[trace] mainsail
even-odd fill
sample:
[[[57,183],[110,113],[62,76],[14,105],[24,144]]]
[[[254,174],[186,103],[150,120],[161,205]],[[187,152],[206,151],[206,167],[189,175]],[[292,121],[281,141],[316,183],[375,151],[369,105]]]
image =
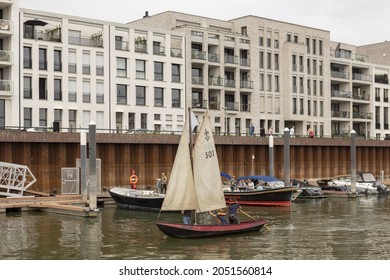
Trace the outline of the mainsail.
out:
[[[192,165],[189,143],[189,132],[188,123],[185,124],[183,130],[181,138],[168,185],[166,194],[161,210],[196,210],[199,212],[203,212],[220,208],[226,207],[221,180],[218,160],[209,116],[206,112],[198,135],[193,150],[193,160]]]
[[[211,126],[210,117],[206,111],[193,151],[193,164],[195,188],[198,197],[199,211],[203,212],[220,208],[226,207],[224,195],[222,187],[222,183],[219,166],[212,129]]]

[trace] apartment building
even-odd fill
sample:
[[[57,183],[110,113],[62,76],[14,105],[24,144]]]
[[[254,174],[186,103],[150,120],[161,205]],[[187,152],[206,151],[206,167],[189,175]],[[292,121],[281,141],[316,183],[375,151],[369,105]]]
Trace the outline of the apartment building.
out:
[[[324,109],[330,107],[329,73],[330,49],[330,32],[322,30],[253,16],[248,16],[228,21],[224,21],[169,11],[163,13],[143,18],[132,23],[150,27],[159,27],[168,30],[182,31],[187,39],[186,46],[186,71],[192,75],[186,79],[186,90],[192,94],[187,96],[187,101],[195,111],[200,113],[208,108],[215,123],[216,133],[232,134],[236,135],[249,134],[249,127],[253,123],[258,132],[264,133],[272,126],[274,133],[283,133],[283,128],[295,126],[296,134],[306,134],[308,128],[313,128],[317,135],[330,135],[330,112]]]
[[[145,14],[141,19],[125,24],[19,8],[17,0],[0,1],[0,127],[24,129],[33,128],[73,131],[87,128],[90,121],[95,121],[100,132],[126,132],[140,129],[161,132],[181,131],[188,106],[192,108],[199,118],[208,109],[217,135],[248,135],[250,126],[254,124],[256,135],[265,135],[270,127],[274,134],[282,134],[285,127],[290,128],[294,126],[296,135],[306,135],[310,127],[318,137],[344,136],[354,129],[360,136],[380,139],[389,135],[389,81],[390,62],[386,60],[387,43],[359,47],[330,41],[330,31],[254,16],[245,16],[227,21],[169,11],[154,15]]]

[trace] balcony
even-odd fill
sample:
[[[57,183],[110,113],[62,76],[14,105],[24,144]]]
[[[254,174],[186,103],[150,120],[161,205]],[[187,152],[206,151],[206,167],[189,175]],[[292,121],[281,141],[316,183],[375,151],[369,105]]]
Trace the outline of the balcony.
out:
[[[372,82],[372,77],[371,75],[367,75],[358,73],[353,73],[352,78],[354,80],[364,81],[368,82]]]
[[[250,59],[246,58],[240,58],[240,66],[242,66],[249,67],[250,65]]]
[[[253,88],[253,81],[243,80],[241,80],[240,83],[240,88],[254,89]]]
[[[115,40],[115,49],[118,50],[129,51],[129,43],[124,41],[117,40],[116,42]]]
[[[352,96],[354,100],[357,100],[370,101],[370,95],[365,93],[353,93]]]
[[[201,76],[192,76],[192,84],[201,85],[205,84],[203,82],[203,77]]]
[[[352,97],[352,93],[347,91],[333,90],[331,92],[331,97],[344,98],[351,99]]]
[[[337,71],[331,71],[331,77],[334,78],[349,79],[349,73],[345,72]]]
[[[238,56],[230,55],[224,55],[224,62],[230,64],[238,64]]]
[[[147,53],[147,45],[148,44],[144,43],[135,42],[134,47],[134,51],[138,53]]]
[[[192,108],[205,109],[207,109],[207,100],[205,100],[193,99],[192,102]]]
[[[225,102],[225,109],[228,111],[239,111],[239,103],[237,102]]]
[[[244,112],[248,112],[252,111],[249,109],[251,108],[250,104],[240,104],[240,111]]]
[[[226,79],[224,84],[225,86],[226,87],[235,88],[235,80]]]
[[[356,119],[367,119],[371,120],[372,118],[372,113],[366,112],[353,112],[353,118]]]
[[[221,106],[219,105],[221,105],[219,101],[210,101],[209,104],[209,109],[212,110],[220,110],[221,108]]]
[[[191,58],[194,59],[202,60],[206,60],[206,52],[201,51],[197,50],[192,50],[191,53]]]
[[[220,56],[218,54],[208,53],[208,61],[211,62],[219,63],[220,61]]]
[[[8,20],[2,19],[0,19],[0,34],[3,33],[10,33],[12,31],[11,28],[13,26],[13,22]]]
[[[0,50],[0,63],[1,65],[5,64],[6,65],[10,65],[12,63],[13,53],[13,52],[2,50]]]
[[[165,47],[159,46],[153,46],[153,54],[158,55],[163,55],[161,56],[165,55]]]
[[[349,120],[350,116],[350,112],[346,111],[331,111],[331,117],[338,118],[348,118]]]
[[[213,86],[223,86],[223,79],[220,77],[209,77],[208,81],[208,85]]]
[[[0,96],[11,96],[13,91],[13,82],[9,80],[0,80]]]
[[[75,36],[68,36],[68,41],[70,45],[78,45],[90,47],[103,47],[103,39],[99,38],[93,39],[91,37]]]

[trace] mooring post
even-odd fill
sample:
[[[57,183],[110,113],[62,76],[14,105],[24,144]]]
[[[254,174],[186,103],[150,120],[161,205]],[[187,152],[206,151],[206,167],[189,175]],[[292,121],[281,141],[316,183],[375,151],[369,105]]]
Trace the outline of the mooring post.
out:
[[[87,179],[86,177],[87,171],[86,173],[87,167],[87,154],[86,137],[86,133],[84,130],[80,132],[80,151],[81,171],[80,181],[81,189],[81,200],[86,201],[88,197]]]
[[[272,135],[270,135],[269,138],[269,176],[274,176],[274,140]]]
[[[351,132],[351,190],[353,194],[356,194],[356,133],[353,129]]]
[[[286,187],[290,186],[290,142],[289,144],[290,136],[290,132],[288,128],[286,127],[284,130],[284,177],[285,185]]]
[[[97,190],[96,169],[96,125],[92,120],[89,125],[89,206],[91,210],[95,210],[97,207]]]

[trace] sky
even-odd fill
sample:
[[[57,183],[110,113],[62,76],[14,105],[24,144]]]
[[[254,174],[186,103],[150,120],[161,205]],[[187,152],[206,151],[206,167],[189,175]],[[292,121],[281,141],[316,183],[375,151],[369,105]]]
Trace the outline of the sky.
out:
[[[321,1],[313,0],[201,0],[194,1],[182,0],[109,0],[105,1],[93,0],[67,0],[63,1],[53,0],[19,0],[19,7],[24,8],[83,17],[120,23],[125,23],[141,19],[147,10],[150,15],[161,13],[168,10],[224,20],[228,20],[248,15],[257,16],[330,31],[330,37],[331,41],[357,45],[363,45],[382,42],[390,39],[390,1],[378,0],[325,0]]]

